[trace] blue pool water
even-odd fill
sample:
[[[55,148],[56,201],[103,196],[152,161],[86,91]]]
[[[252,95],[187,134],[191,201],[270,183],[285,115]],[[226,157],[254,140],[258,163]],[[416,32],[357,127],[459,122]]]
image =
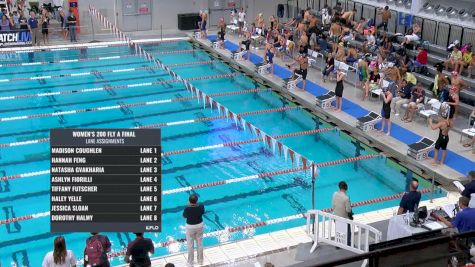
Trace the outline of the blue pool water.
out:
[[[184,222],[181,214],[190,193],[198,193],[207,210],[205,218],[206,232],[214,231],[302,213],[311,208],[311,178],[308,172],[298,172],[244,182],[201,189],[194,191],[163,196],[163,233],[147,235],[157,242],[184,238]],[[195,100],[63,115],[0,121],[0,144],[47,138],[51,128],[75,127],[94,128],[128,128],[153,124],[216,116],[218,112],[202,105]],[[169,156],[162,158],[163,190],[291,168],[292,162],[275,155],[260,142],[232,147]],[[182,83],[165,84],[70,94],[12,99],[0,101],[0,118],[4,118],[117,105],[191,96]],[[345,180],[349,185],[349,193],[352,203],[403,192],[410,177],[404,168],[385,158],[379,158],[321,168],[316,184],[316,209],[331,207],[331,194],[336,191],[338,181]],[[0,82],[0,99],[3,97],[88,89],[100,87],[172,80],[165,71],[158,69],[132,71],[47,79]],[[49,233],[49,216],[37,218],[0,226],[0,265],[39,266],[46,252],[51,251],[53,239],[58,233]],[[252,134],[235,125],[232,120],[222,119],[161,128],[163,152],[255,138]],[[0,182],[0,220],[49,211],[49,174]],[[3,67],[0,80],[5,79],[123,69],[154,66],[138,56],[105,60],[87,60],[69,63],[51,63],[29,66]],[[281,139],[283,143],[314,162],[326,162],[355,156],[355,141],[345,133],[336,130],[325,133]],[[183,78],[197,77],[235,72],[233,69],[199,49],[192,53],[164,54],[160,52],[193,49],[192,43],[182,42],[144,45],[145,49],[167,65],[212,60],[213,64],[176,67],[171,68]],[[49,169],[49,142],[20,146],[0,148],[0,177]],[[316,124],[311,114],[301,109],[243,117],[270,135],[276,135],[314,129]],[[235,113],[276,108],[288,103],[272,91],[214,98]],[[78,50],[34,53],[33,61],[49,62],[60,60],[128,55],[132,52],[126,47],[88,48],[85,53]],[[207,94],[236,91],[264,87],[242,74],[233,77],[190,82]],[[301,225],[305,222],[301,219],[203,240],[206,246],[295,226]],[[64,233],[68,247],[81,259],[87,233]],[[122,250],[133,238],[132,233],[106,233],[112,241],[114,251]],[[1,64],[15,64],[31,61],[31,54],[0,55]],[[356,208],[354,212],[359,213],[397,205],[399,201],[395,200]],[[161,248],[156,251],[157,256],[184,250],[184,245],[175,245],[168,248]],[[363,145],[360,154],[375,154],[372,149]],[[322,121],[320,128],[333,127]],[[122,258],[114,258],[114,264],[122,263]]]

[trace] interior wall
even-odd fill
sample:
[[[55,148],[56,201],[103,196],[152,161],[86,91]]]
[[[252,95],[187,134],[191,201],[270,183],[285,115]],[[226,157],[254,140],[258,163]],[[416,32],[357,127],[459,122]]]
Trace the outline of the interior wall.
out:
[[[208,0],[152,0],[152,4],[151,8],[152,12],[152,30],[159,30],[161,25],[162,25],[164,31],[172,31],[176,30],[178,25],[177,14],[188,13],[197,13],[201,10],[208,9]],[[88,6],[91,4],[112,22],[117,24],[120,28],[122,24],[127,22],[122,21],[122,11],[121,13],[122,0],[103,0],[99,1],[95,0],[81,0],[79,3],[81,25],[88,26],[84,28],[86,34],[90,32],[91,23],[88,12]],[[94,21],[96,30],[100,30],[100,27],[96,21]]]

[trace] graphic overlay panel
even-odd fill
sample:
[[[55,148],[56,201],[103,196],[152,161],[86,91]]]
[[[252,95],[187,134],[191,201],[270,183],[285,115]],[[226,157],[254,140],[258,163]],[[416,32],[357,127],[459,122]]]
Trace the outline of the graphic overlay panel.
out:
[[[51,232],[159,232],[161,228],[161,140],[160,129],[52,129],[50,133],[51,155],[50,161],[51,203]]]

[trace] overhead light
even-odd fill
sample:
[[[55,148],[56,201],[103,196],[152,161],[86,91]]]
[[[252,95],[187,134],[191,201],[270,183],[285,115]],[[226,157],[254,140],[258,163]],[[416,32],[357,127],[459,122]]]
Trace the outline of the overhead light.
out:
[[[457,16],[458,14],[458,10],[452,7],[448,7],[450,8],[447,8],[446,12],[448,17],[451,18],[453,18]]]
[[[426,2],[425,4],[424,2],[423,9],[425,12],[430,13],[434,11],[434,5],[429,2]]]
[[[436,10],[436,14],[439,15],[444,14],[446,12],[446,8],[442,6],[439,5],[437,8],[433,8]]]
[[[475,19],[475,10],[473,10],[470,15],[472,18],[473,19]]]
[[[387,4],[395,4],[396,0],[387,0]]]
[[[462,20],[466,20],[468,19],[470,15],[468,11],[464,9],[461,9],[458,14],[460,19]]]
[[[396,5],[398,6],[402,6],[406,3],[403,3],[406,1],[402,0],[397,0]]]
[[[405,3],[405,7],[409,9],[411,8],[412,4],[412,0],[406,0]]]

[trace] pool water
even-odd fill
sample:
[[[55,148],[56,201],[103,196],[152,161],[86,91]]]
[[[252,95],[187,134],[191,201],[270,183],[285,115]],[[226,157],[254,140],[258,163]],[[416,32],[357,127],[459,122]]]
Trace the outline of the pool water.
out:
[[[154,68],[130,71],[101,73],[105,71],[155,66],[137,56],[109,58],[134,53],[124,46],[76,50],[0,55],[1,64],[16,64],[12,67],[4,66],[0,76],[0,118],[11,118],[0,122],[0,144],[48,138],[50,128],[128,128],[215,116],[219,114],[195,100],[49,116],[21,117],[30,115],[60,112],[191,96],[180,82],[106,90],[84,91],[93,88],[173,80],[164,70]],[[205,231],[210,232],[301,213],[311,208],[311,177],[309,171],[292,173],[163,196],[162,234],[147,234],[155,243],[184,238],[184,221],[182,211],[186,205],[189,194],[196,193],[206,208]],[[276,155],[261,142],[169,156],[162,158],[162,189],[165,190],[296,167],[290,160]],[[409,178],[421,178],[408,172],[405,168],[384,157],[320,168],[316,184],[316,209],[331,208],[331,197],[340,180],[348,182],[351,201],[355,202],[404,192]],[[0,266],[40,266],[44,255],[52,249],[53,239],[59,233],[50,233],[49,216],[36,218],[0,226]],[[234,124],[232,118],[162,127],[163,152],[255,138],[248,130]],[[0,220],[48,211],[50,206],[49,197],[49,174],[0,181]],[[305,157],[318,163],[378,152],[360,144],[343,132],[334,130],[324,133],[280,139],[283,143]],[[212,64],[191,65],[171,68],[183,78],[198,77],[237,72],[185,40],[179,42],[143,45],[145,49],[166,65],[214,60]],[[314,129],[333,127],[302,109],[291,109],[285,111],[246,116],[244,119],[271,135],[285,134]],[[40,143],[0,148],[0,177],[49,169],[49,142]],[[218,97],[213,98],[236,113],[277,108],[284,105],[295,106],[271,91]],[[243,74],[238,73],[233,77],[191,81],[192,84],[207,94],[238,91],[264,87]],[[304,224],[303,218],[216,237],[206,238],[203,243],[207,246]],[[88,233],[64,233],[68,246],[80,260]],[[123,250],[134,237],[132,233],[106,233],[111,240],[114,252]],[[355,208],[355,214],[397,205],[399,200],[394,200]],[[154,257],[185,250],[184,244],[175,244],[169,247],[157,249]],[[97,72],[93,74],[70,77],[58,76],[86,72]],[[26,62],[51,62],[38,65],[16,66]],[[6,79],[40,77],[34,80],[2,81]],[[54,92],[77,91],[81,92],[53,95]],[[113,264],[124,263],[121,258],[113,258]],[[76,62],[58,62],[79,58],[84,59]],[[196,49],[193,53],[178,51]],[[13,100],[9,96],[22,96]],[[177,51],[170,54],[163,52]]]

